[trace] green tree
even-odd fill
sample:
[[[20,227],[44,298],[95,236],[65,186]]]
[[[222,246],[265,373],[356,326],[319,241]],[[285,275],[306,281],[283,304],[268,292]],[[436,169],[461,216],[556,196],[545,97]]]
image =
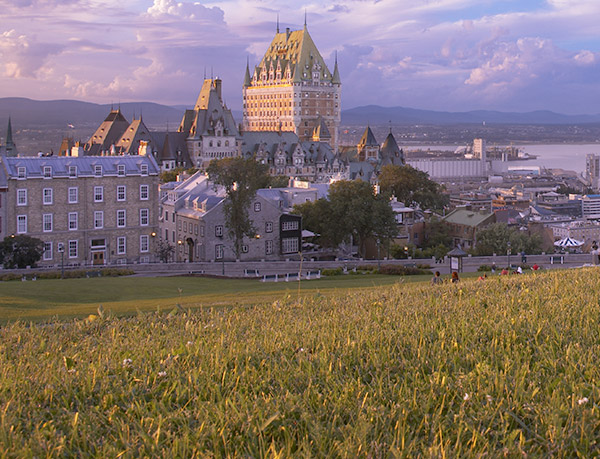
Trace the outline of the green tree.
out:
[[[439,184],[429,178],[427,173],[414,168],[408,165],[399,166],[397,165],[387,165],[382,167],[378,180],[382,194],[394,196],[401,201],[407,206],[419,205],[422,209],[430,209],[441,210],[448,204],[449,200],[448,196],[442,193],[443,189]]]
[[[365,243],[368,238],[373,237],[379,238],[381,242],[385,242],[396,235],[397,229],[394,213],[387,198],[380,195],[375,195],[372,187],[369,183],[361,181],[337,181],[330,186],[328,200],[323,199],[313,202],[308,202],[295,207],[295,211],[302,215],[304,227],[320,234],[320,242],[322,246],[337,247],[341,242],[349,240],[351,236],[359,247],[359,253],[364,254]]]
[[[0,253],[4,267],[9,269],[16,268],[25,268],[28,266],[34,267],[41,258],[44,250],[44,244],[42,240],[25,235],[18,235],[16,236],[6,236],[0,245]]]
[[[175,247],[165,240],[159,239],[155,247],[155,255],[164,263],[168,263],[175,251]]]
[[[248,209],[256,194],[257,190],[267,186],[269,181],[268,167],[252,158],[245,159],[240,157],[212,160],[207,169],[208,177],[214,184],[224,186],[227,198],[224,204],[225,225],[228,229],[229,235],[234,241],[234,250],[236,257],[240,256],[244,236],[253,237],[256,232],[249,217]]]
[[[476,255],[506,254],[509,247],[507,242],[510,242],[510,246],[511,252],[515,254],[523,251],[528,254],[535,254],[541,252],[543,242],[540,236],[536,234],[530,235],[513,227],[510,227],[503,223],[493,223],[478,231],[477,236],[476,245],[472,252]]]
[[[440,219],[433,216],[429,221],[425,223],[425,239],[422,245],[422,248],[427,249],[435,247],[444,246],[450,248],[452,245],[452,238],[449,232],[448,225]]]

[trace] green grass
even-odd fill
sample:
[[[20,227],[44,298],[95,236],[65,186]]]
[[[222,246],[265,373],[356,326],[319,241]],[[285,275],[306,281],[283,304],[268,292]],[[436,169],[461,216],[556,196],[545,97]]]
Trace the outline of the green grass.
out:
[[[106,316],[37,325],[15,322],[0,328],[0,452],[9,457],[97,456],[102,457],[291,457],[499,457],[597,457],[600,453],[600,365],[600,275],[593,269],[504,277],[435,286],[424,283],[409,283],[327,295],[313,291],[299,301],[280,292],[275,301],[193,311],[148,312],[125,318]]]
[[[21,282],[15,281],[0,283],[0,322],[11,320],[44,320],[48,318],[68,318],[85,316],[95,312],[101,303],[104,309],[118,315],[135,314],[137,310],[148,311],[173,308],[177,303],[186,308],[193,308],[239,304],[248,304],[278,299],[287,293],[298,296],[298,282],[263,283],[255,279],[218,279],[198,277],[179,276],[175,277],[113,277],[70,279],[58,279]],[[300,282],[301,295],[319,290],[323,294],[330,294],[344,290],[372,288],[401,282],[429,281],[431,275],[402,277],[377,275],[345,275]]]

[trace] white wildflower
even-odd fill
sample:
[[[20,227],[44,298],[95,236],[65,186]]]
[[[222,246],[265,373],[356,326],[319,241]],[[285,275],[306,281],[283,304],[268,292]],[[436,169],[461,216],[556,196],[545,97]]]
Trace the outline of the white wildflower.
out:
[[[158,371],[158,376],[161,377],[165,377],[167,375],[166,371],[160,371],[159,373]]]
[[[125,367],[129,367],[132,363],[132,359],[128,358],[125,358],[123,361],[122,366]]]
[[[493,401],[493,397],[492,396],[488,394],[487,396],[486,394],[486,399],[488,403],[491,403]]]
[[[187,346],[192,346],[193,345],[193,341],[187,341]]]
[[[589,399],[586,397],[584,397],[580,399],[579,398],[578,403],[579,405],[583,405],[589,402]]]
[[[463,400],[466,401],[470,400],[471,396],[467,393],[465,393],[463,397]]]

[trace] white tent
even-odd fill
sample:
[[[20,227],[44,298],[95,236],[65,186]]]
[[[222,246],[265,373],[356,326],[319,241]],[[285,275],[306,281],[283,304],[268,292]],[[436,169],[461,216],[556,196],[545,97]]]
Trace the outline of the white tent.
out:
[[[302,230],[302,238],[307,238],[317,236],[317,234],[311,231],[307,230]]]
[[[560,247],[567,248],[579,247],[585,243],[568,237],[565,238],[555,242],[554,246]]]

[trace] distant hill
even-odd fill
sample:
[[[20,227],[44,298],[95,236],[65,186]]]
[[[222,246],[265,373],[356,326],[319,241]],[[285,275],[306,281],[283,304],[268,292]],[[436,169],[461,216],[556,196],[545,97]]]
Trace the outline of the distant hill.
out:
[[[391,121],[395,125],[429,124],[434,125],[467,124],[524,124],[532,125],[555,124],[577,124],[600,123],[600,114],[590,115],[566,115],[548,111],[535,111],[522,113],[481,110],[462,112],[442,112],[399,107],[385,107],[374,105],[368,105],[342,111],[342,125],[377,125],[386,124]]]
[[[38,101],[25,98],[0,98],[0,132],[4,131],[9,114],[14,129],[59,128],[71,125],[77,127],[82,125],[86,126],[90,125],[97,126],[105,119],[111,109],[111,104],[97,104],[73,100]],[[178,127],[184,112],[184,108],[180,106],[174,107],[145,102],[126,103],[114,104],[115,107],[119,106],[125,117],[131,122],[135,113],[136,118],[142,115],[145,123],[150,126],[164,126],[168,124],[173,128]]]

